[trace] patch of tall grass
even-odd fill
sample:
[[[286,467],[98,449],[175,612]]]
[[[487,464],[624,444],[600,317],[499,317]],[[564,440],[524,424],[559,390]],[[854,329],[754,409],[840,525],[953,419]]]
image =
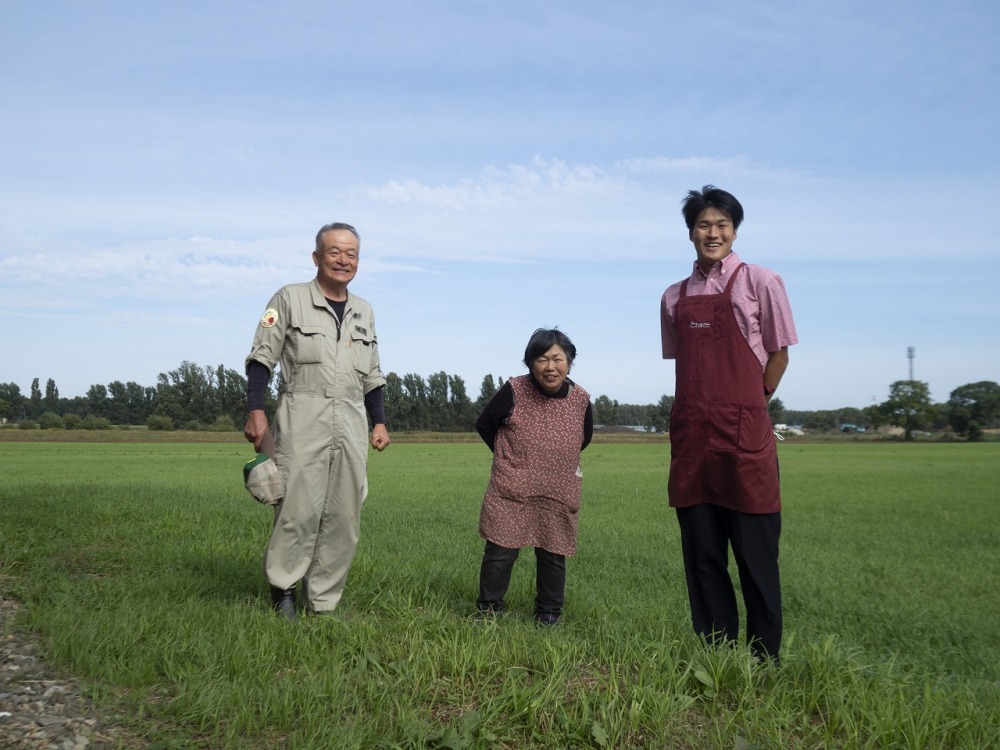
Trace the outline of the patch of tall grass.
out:
[[[473,618],[481,544],[476,530],[491,455],[481,444],[398,444],[370,458],[370,496],[364,507],[362,541],[338,617],[284,622],[271,613],[260,561],[271,523],[270,510],[253,502],[239,483],[246,446],[227,444],[0,444],[0,590],[27,603],[17,626],[43,637],[48,658],[86,679],[97,701],[121,709],[161,747],[304,748],[753,748],[974,748],[1000,745],[1000,607],[995,593],[1000,585],[1000,511],[995,492],[1000,447],[993,444],[884,444],[782,445],[781,456],[784,502],[782,552],[786,639],[781,668],[758,667],[746,649],[707,649],[691,633],[676,522],[666,503],[667,446],[594,444],[583,453],[584,486],[578,556],[569,560],[565,624],[545,630],[531,622],[535,560],[526,552],[517,564],[508,600],[511,615],[491,622]]]

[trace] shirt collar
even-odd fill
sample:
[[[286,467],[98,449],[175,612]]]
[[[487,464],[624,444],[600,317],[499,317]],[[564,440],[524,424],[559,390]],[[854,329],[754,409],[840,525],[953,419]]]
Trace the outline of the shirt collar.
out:
[[[696,260],[694,261],[692,276],[706,279],[712,275],[717,273],[722,276],[725,277],[739,266],[741,262],[736,252],[732,251],[729,255],[718,262],[714,264],[709,274],[705,274]]]
[[[328,308],[327,299],[316,278],[310,281],[311,287],[311,294],[313,305],[320,308]],[[347,300],[345,302],[345,310],[352,308],[352,293],[348,290]]]

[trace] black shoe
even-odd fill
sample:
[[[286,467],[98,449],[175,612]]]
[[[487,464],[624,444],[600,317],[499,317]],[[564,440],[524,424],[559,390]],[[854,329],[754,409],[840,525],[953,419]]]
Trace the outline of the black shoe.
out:
[[[560,623],[560,615],[553,613],[535,613],[534,620],[537,624],[549,627],[557,625]]]
[[[294,586],[284,590],[272,586],[271,591],[272,605],[275,611],[282,615],[289,621],[295,621],[298,619],[295,606],[295,590]]]
[[[505,607],[503,603],[498,604],[494,603],[484,604],[477,602],[476,621],[483,621],[499,619],[505,616],[506,612]]]

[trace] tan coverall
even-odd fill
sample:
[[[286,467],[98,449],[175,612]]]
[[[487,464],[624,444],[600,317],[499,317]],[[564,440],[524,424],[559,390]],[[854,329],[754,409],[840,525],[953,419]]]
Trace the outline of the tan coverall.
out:
[[[316,280],[307,283],[286,285],[273,296],[260,322],[247,361],[256,360],[273,370],[280,363],[279,399],[273,426],[275,441],[275,461],[285,482],[285,498],[276,510],[275,522],[265,557],[265,574],[271,586],[286,590],[303,579],[306,602],[313,612],[332,611],[340,600],[360,535],[360,510],[367,493],[368,424],[363,395],[387,382],[381,373],[373,311],[368,302],[348,292],[343,321],[339,325]]]

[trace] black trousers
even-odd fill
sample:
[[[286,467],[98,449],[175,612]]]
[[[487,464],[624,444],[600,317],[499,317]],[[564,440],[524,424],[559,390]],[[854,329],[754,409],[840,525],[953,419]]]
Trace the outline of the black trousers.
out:
[[[728,571],[728,549],[731,544],[737,566],[747,617],[747,642],[759,659],[778,658],[782,634],[782,615],[778,552],[781,524],[780,513],[766,514],[742,513],[711,504],[702,504],[677,510],[688,591],[694,628],[697,633],[711,642],[736,642],[739,632],[739,620],[734,587]]]
[[[519,555],[520,549],[507,548],[487,541],[482,560],[480,574],[480,592],[477,604],[478,610],[500,612],[504,610],[504,599],[509,586],[513,566]],[[564,604],[566,565],[565,557],[536,547],[536,586],[535,615],[560,615]]]

